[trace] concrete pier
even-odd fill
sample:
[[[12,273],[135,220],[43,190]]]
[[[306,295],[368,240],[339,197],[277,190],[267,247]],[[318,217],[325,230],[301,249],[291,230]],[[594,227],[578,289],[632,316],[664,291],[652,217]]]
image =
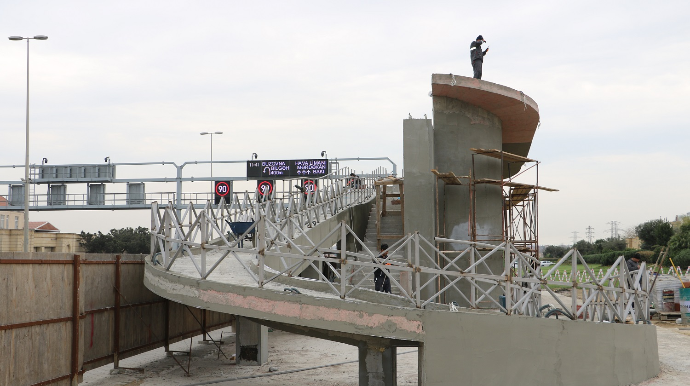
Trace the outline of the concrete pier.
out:
[[[236,362],[239,365],[254,366],[259,366],[268,362],[268,327],[244,317],[238,316],[236,320]]]
[[[396,366],[397,356],[397,351],[395,346],[380,347],[376,345],[369,344],[363,341],[359,346],[359,386],[397,386],[397,370]]]

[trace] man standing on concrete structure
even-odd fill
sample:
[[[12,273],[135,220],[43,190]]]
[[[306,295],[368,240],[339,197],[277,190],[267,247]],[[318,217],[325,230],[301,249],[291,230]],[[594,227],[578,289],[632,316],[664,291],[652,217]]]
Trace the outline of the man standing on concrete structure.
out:
[[[374,272],[375,290],[379,292],[391,293],[391,288],[390,279],[387,274],[386,270],[383,268],[376,268]],[[388,245],[384,243],[380,246],[381,253],[376,259],[378,264],[390,264],[385,262],[388,258],[388,253],[386,250],[388,249]]]
[[[486,42],[480,34],[476,39],[476,40],[471,43],[470,48],[471,60],[473,68],[474,74],[474,78],[481,79],[482,75],[483,58],[486,54],[488,52],[489,48],[483,51],[481,49],[481,45]]]

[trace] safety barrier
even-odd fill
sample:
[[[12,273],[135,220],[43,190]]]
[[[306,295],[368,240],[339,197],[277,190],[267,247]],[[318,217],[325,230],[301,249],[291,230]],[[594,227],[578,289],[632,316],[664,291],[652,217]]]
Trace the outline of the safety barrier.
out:
[[[471,308],[492,308],[509,315],[515,314],[539,317],[542,311],[541,296],[542,290],[554,296],[562,314],[573,320],[647,322],[649,318],[649,273],[644,262],[639,271],[630,273],[621,255],[601,278],[593,272],[576,249],[571,250],[543,275],[537,259],[520,252],[509,240],[498,245],[441,238],[429,241],[417,233],[407,235],[391,245],[387,251],[398,259],[381,259],[376,251],[372,251],[344,221],[319,240],[310,240],[307,226],[313,225],[309,221],[319,214],[331,215],[348,205],[355,205],[371,198],[367,188],[360,192],[347,191],[292,212],[290,202],[256,205],[252,214],[257,217],[244,234],[234,240],[226,236],[210,206],[198,213],[191,208],[181,222],[173,209],[153,206],[151,255],[160,249],[164,269],[170,270],[178,258],[190,259],[201,279],[207,279],[226,258],[236,258],[259,288],[282,276],[289,276],[311,265],[330,292],[344,299],[351,297],[353,292],[369,284],[375,269],[381,269],[401,295],[412,307],[425,308],[432,304],[441,304],[442,295],[460,296]],[[335,235],[344,240],[349,237],[355,240],[358,252],[347,249],[343,242],[341,249],[333,249],[328,241]],[[567,305],[554,293],[553,286],[570,289],[571,302]],[[253,229],[256,233],[256,242],[250,247],[240,247],[239,243]],[[452,253],[439,250],[435,243],[446,243],[465,246]],[[219,251],[220,255],[209,268],[206,255],[210,251]],[[280,267],[268,267],[265,262],[268,256],[280,261]],[[294,241],[297,235],[304,235],[307,245],[299,245]],[[404,274],[411,278],[411,285],[403,285],[400,279]],[[567,266],[571,269],[567,277],[557,271]],[[212,244],[211,232],[220,234]],[[348,200],[341,200],[346,193],[354,196]],[[323,266],[327,267],[330,279],[322,271]],[[250,261],[240,256],[254,256]],[[578,306],[578,297],[583,300]]]

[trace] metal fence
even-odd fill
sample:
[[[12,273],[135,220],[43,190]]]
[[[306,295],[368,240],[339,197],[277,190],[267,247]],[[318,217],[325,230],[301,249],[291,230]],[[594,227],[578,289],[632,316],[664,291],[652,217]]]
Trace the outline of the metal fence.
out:
[[[649,274],[643,262],[639,271],[629,272],[622,256],[601,277],[595,274],[576,249],[571,250],[543,274],[538,260],[521,252],[509,240],[498,245],[442,238],[428,240],[416,233],[401,238],[387,249],[391,258],[382,259],[377,251],[372,251],[344,221],[319,240],[311,240],[308,228],[350,206],[362,203],[373,198],[372,182],[367,182],[362,189],[350,189],[343,181],[320,194],[309,194],[284,200],[245,200],[244,208],[240,202],[230,204],[228,212],[221,205],[215,212],[210,204],[198,213],[191,205],[180,219],[173,209],[152,206],[152,223],[151,256],[160,251],[163,269],[171,270],[176,260],[182,258],[191,260],[201,279],[207,279],[225,259],[237,259],[259,288],[282,276],[290,276],[306,267],[312,267],[330,292],[346,300],[355,290],[369,287],[375,270],[380,268],[390,280],[391,284],[410,305],[420,308],[442,304],[441,298],[456,297],[472,308],[491,308],[509,315],[543,316],[542,292],[551,293],[555,299],[557,312],[570,319],[604,322],[649,322]],[[228,234],[224,219],[252,221],[245,233],[234,238]],[[342,240],[351,237],[357,244],[356,251],[350,250],[341,242],[341,249],[334,249],[328,242],[335,234]],[[216,250],[222,254],[211,266],[207,266],[206,253]],[[437,242],[461,246],[454,252],[438,250]],[[571,300],[566,304],[555,292],[555,288],[567,289]],[[255,241],[251,246],[241,247],[241,241],[252,232],[256,233]],[[266,257],[274,257],[280,266],[268,267]],[[568,277],[555,273],[564,268],[571,269]],[[295,238],[302,235],[307,244],[297,245]],[[239,254],[250,254],[255,257],[250,261],[241,258]],[[328,272],[326,276],[323,271],[324,265]]]

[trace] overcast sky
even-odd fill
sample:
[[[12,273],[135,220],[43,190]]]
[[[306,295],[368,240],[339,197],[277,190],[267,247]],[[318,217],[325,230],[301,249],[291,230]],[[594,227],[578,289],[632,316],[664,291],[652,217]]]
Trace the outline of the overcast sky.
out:
[[[671,219],[690,210],[688,111],[690,84],[690,2],[611,1],[545,2],[295,1],[258,2],[208,1],[28,1],[0,3],[0,101],[0,165],[23,164],[26,85],[26,44],[7,40],[8,35],[48,35],[48,41],[31,41],[31,164],[46,156],[52,164],[101,163],[106,155],[114,162],[209,160],[209,137],[199,137],[201,131],[224,131],[224,135],[214,137],[214,159],[245,160],[255,151],[261,159],[318,158],[322,149],[332,158],[389,156],[402,168],[402,119],[431,116],[430,79],[432,72],[471,76],[468,46],[481,33],[492,47],[484,62],[484,79],[523,91],[539,104],[541,123],[529,156],[541,161],[539,184],[561,190],[540,195],[540,244],[571,243],[574,230],[584,239],[586,226],[593,226],[596,238],[609,236],[610,221],[619,221],[622,229],[659,217]],[[78,213],[39,212],[31,220],[48,220],[66,232],[108,230],[115,227],[148,225],[149,215],[146,211]],[[19,168],[9,177],[3,171],[2,180],[23,177]]]

